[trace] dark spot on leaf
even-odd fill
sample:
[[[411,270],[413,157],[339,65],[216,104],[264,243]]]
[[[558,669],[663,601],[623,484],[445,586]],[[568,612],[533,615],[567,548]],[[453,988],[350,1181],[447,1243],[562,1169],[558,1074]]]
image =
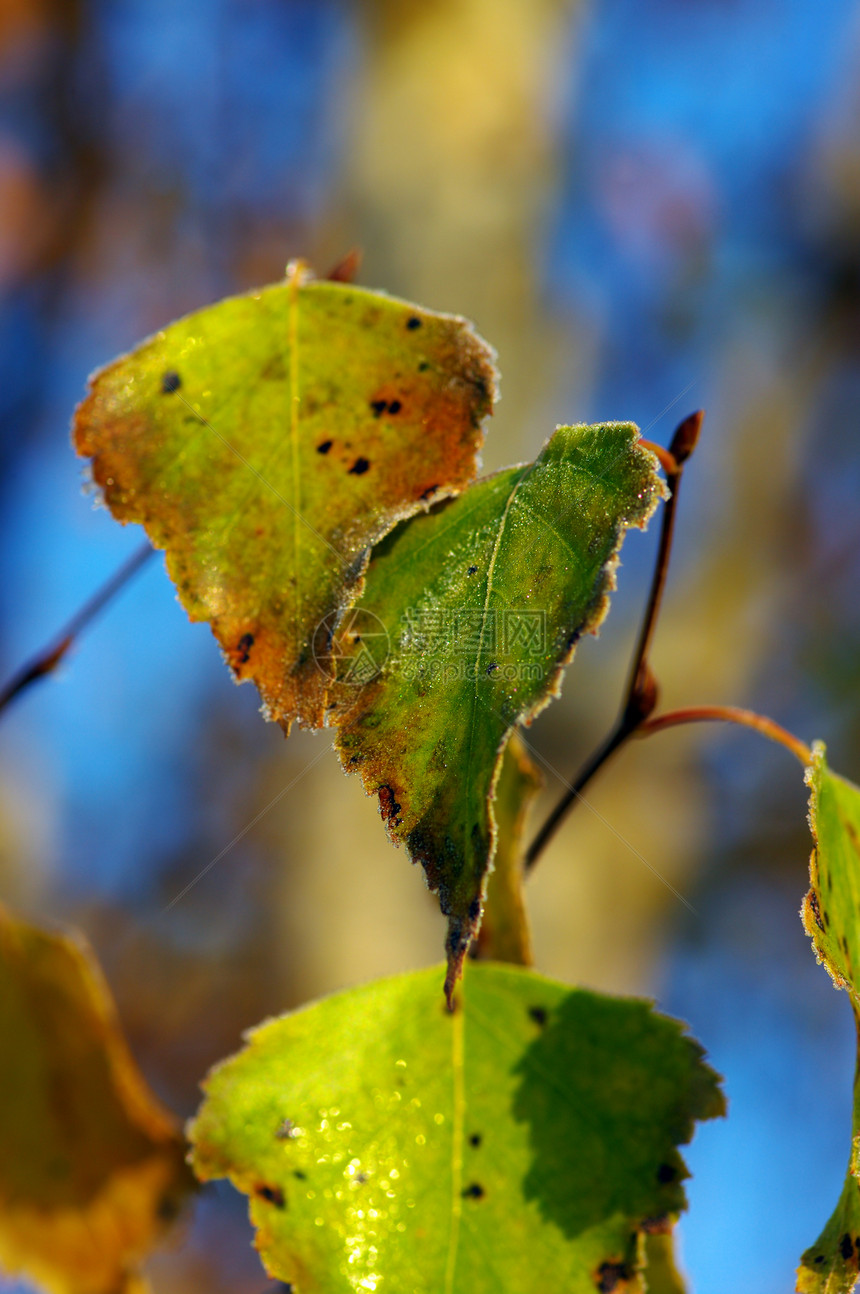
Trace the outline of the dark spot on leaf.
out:
[[[293,1172],[293,1176],[297,1179],[303,1181],[307,1179],[307,1174],[303,1171],[296,1168]]]
[[[415,330],[421,327],[422,323],[421,319],[415,316],[411,316],[407,321],[406,326],[408,330]]]
[[[475,1182],[466,1187],[462,1192],[464,1198],[480,1199],[484,1197],[486,1192],[480,1184]]]
[[[469,1144],[474,1147],[478,1148],[481,1144],[482,1138],[481,1134],[476,1133],[469,1136]]]
[[[383,399],[378,399],[370,402],[370,406],[373,411],[375,417],[378,418],[386,411],[387,405],[387,401]]]
[[[396,399],[389,402],[388,409],[389,414],[394,415],[398,414],[402,408],[402,402]]]
[[[597,1290],[602,1294],[612,1294],[622,1282],[630,1281],[631,1269],[626,1263],[609,1261],[601,1264],[594,1278]]]
[[[822,922],[820,908],[817,895],[814,889],[809,890],[809,901],[815,921],[819,928],[823,931],[824,927]]]
[[[480,899],[474,898],[470,904],[468,914],[470,920],[474,922],[480,917],[481,911]]]
[[[500,668],[498,664],[492,661],[487,667],[486,674],[490,675],[496,671]]]
[[[360,1184],[364,1184],[368,1180],[368,1176],[365,1172],[360,1172],[355,1176],[354,1180]]]
[[[295,1139],[299,1134],[298,1130],[292,1120],[285,1117],[278,1127],[275,1134],[276,1138],[280,1140]]]
[[[467,571],[467,575],[470,576],[476,573],[478,569],[476,565],[471,565]]]
[[[677,1176],[677,1171],[674,1165],[664,1163],[659,1166],[657,1173],[657,1177],[659,1182],[666,1184],[673,1182]]]
[[[263,380],[284,380],[286,377],[286,371],[283,356],[279,354],[275,354],[266,363],[262,369],[260,375]]]
[[[815,1256],[814,1261],[817,1265],[825,1262],[825,1255],[821,1254]]]
[[[384,821],[389,822],[394,826],[400,825],[401,804],[397,802],[394,790],[389,785],[385,784],[378,788],[381,815]]]
[[[161,385],[162,392],[166,394],[173,393],[179,389],[181,385],[181,379],[178,373],[172,370],[168,370],[163,375]]]
[[[237,645],[237,654],[239,663],[243,664],[248,662],[250,650],[254,643],[254,635],[250,633],[245,633],[240,639]]]
[[[282,1209],[285,1207],[285,1200],[283,1192],[279,1187],[265,1184],[260,1184],[255,1187],[255,1194],[259,1197],[271,1203],[277,1208]]]
[[[425,361],[421,361],[418,366],[418,372],[425,372],[430,368],[429,362]]]
[[[349,474],[362,475],[367,472],[371,465],[369,461],[364,457],[360,455],[349,469]]]
[[[438,485],[434,484],[426,488],[419,496],[422,501],[426,500],[433,496],[438,489]]]
[[[528,1015],[533,1021],[541,1027],[546,1025],[548,1016],[546,1009],[540,1006],[532,1006],[528,1008]]]
[[[849,1233],[845,1233],[842,1237],[840,1243],[840,1251],[844,1260],[847,1261],[853,1256],[853,1243],[852,1238]]]
[[[333,445],[333,441],[330,438],[317,445],[317,452],[321,454],[327,454]]]

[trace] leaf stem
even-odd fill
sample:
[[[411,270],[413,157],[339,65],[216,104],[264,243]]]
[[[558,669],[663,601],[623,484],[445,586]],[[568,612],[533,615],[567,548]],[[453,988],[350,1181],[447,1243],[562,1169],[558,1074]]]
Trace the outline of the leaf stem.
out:
[[[84,630],[145,564],[155,551],[148,542],[140,547],[102,586],[78,611],[65,626],[51,641],[15,672],[9,681],[0,691],[0,713],[6,708],[11,701],[37,680],[53,672]]]
[[[771,719],[744,708],[716,705],[681,708],[649,719],[638,726],[637,737],[644,737],[665,729],[690,723],[713,721],[729,722],[750,728],[787,749],[806,767],[812,761],[812,751],[808,745]]]
[[[616,724],[606,739],[583,765],[574,781],[549,815],[526,853],[525,866],[527,871],[531,869],[592,778],[617,750],[644,722],[654,710],[658,696],[657,684],[647,659],[653,639],[666,581],[674,533],[677,498],[684,465],[695,448],[704,418],[704,410],[699,410],[685,418],[677,427],[667,451],[641,437],[639,443],[657,456],[665,472],[668,494],[663,511],[658,551],[648,599],[632,660],[623,704]]]

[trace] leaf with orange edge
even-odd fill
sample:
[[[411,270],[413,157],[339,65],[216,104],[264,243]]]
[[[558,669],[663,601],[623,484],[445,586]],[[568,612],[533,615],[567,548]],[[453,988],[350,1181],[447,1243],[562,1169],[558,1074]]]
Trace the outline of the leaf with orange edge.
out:
[[[256,682],[270,716],[288,729],[293,718],[312,727],[324,722],[328,678],[314,636],[324,644],[339,614],[359,592],[368,550],[399,521],[474,479],[484,417],[491,411],[497,385],[492,352],[465,321],[339,282],[316,281],[297,263],[284,282],[223,301],[177,321],[96,374],[75,418],[76,450],[93,460],[93,475],[116,519],[142,523],[155,546],[166,550],[168,568],[190,618],[209,621],[237,679]]]
[[[184,1144],[173,1118],[158,1104],[139,1072],[122,1036],[111,997],[92,953],[79,937],[48,932],[23,922],[0,907],[0,1267],[10,1273],[23,1272],[55,1294],[129,1294],[140,1289],[138,1266],[174,1217],[193,1182],[184,1161]]]

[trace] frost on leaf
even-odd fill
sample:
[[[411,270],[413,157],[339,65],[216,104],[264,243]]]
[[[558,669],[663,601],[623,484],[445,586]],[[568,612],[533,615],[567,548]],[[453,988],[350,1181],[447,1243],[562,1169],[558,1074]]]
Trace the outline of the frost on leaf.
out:
[[[644,527],[663,493],[653,457],[638,444],[638,430],[631,424],[560,427],[533,464],[511,468],[484,479],[459,496],[399,526],[373,551],[358,612],[385,626],[391,651],[377,675],[361,686],[351,686],[351,654],[364,649],[345,630],[339,648],[345,683],[331,694],[338,704],[330,719],[339,725],[338,748],[346,770],[358,770],[369,793],[378,793],[390,835],[420,863],[448,921],[449,996],[480,922],[485,881],[496,846],[492,796],[506,743],[518,722],[528,724],[558,691],[562,673],[583,633],[596,632],[607,610],[621,543],[628,526]]]

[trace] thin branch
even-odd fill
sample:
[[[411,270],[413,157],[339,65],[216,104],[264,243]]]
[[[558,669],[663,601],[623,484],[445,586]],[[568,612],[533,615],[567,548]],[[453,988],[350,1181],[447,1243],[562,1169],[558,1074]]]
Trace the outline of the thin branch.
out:
[[[641,724],[636,733],[637,737],[644,737],[665,729],[690,723],[713,721],[729,722],[749,728],[788,749],[806,768],[812,761],[812,752],[809,746],[771,719],[749,710],[736,707],[714,705],[690,707],[675,710],[649,719]]]
[[[363,252],[361,248],[353,247],[331,269],[325,277],[328,281],[352,284],[355,280],[360,269],[363,258]]]
[[[677,428],[667,451],[645,440],[639,442],[657,455],[665,471],[668,494],[663,511],[658,551],[649,595],[631,664],[623,703],[618,720],[607,738],[586,762],[569,788],[550,814],[527,851],[525,862],[526,870],[531,869],[592,778],[620,747],[654,711],[658,696],[657,683],[647,661],[660,609],[667,576],[673,538],[678,491],[685,463],[695,448],[704,418],[704,411],[699,410],[682,421]]]
[[[148,542],[139,548],[87,602],[49,643],[14,674],[7,684],[0,691],[0,713],[6,708],[10,702],[32,684],[53,672],[80,635],[106,606],[137,573],[153,554],[154,550]]]

